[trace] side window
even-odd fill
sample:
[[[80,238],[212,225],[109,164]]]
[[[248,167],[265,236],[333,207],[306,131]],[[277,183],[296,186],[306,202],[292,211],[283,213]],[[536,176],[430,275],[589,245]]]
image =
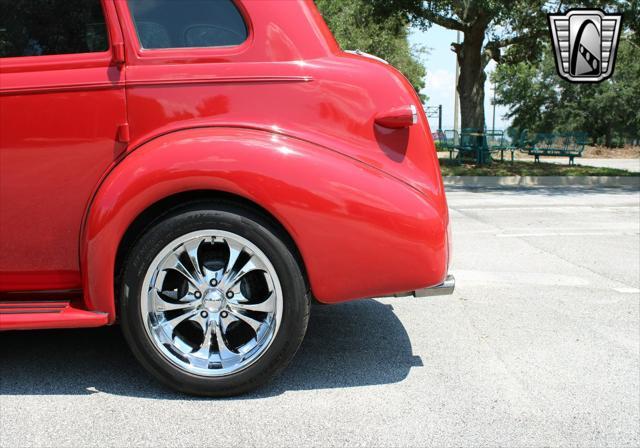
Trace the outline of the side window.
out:
[[[0,0],[0,57],[36,56],[81,53],[101,52],[108,50],[108,35],[103,11],[100,0]]]
[[[186,48],[201,47],[214,47],[238,45],[244,42],[248,36],[247,28],[239,11],[232,0],[129,0],[129,6],[141,45],[146,49]]]

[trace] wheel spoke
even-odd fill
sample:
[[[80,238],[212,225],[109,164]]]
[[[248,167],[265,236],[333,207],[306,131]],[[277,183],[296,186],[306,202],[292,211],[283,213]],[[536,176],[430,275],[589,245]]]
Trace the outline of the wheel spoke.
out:
[[[252,257],[237,273],[234,277],[233,282],[234,284],[238,282],[246,275],[254,271],[264,271],[265,267],[257,258],[252,256]]]
[[[216,280],[216,283],[219,283],[221,278],[222,278],[224,271],[224,269],[222,269],[215,271],[208,270],[207,267],[203,265],[202,269],[204,276],[204,280],[206,284],[210,284],[212,280]]]
[[[166,330],[171,330],[171,332],[180,324],[184,321],[193,317],[199,312],[196,310],[192,310],[174,318],[165,321],[161,323],[162,328]]]
[[[193,356],[197,358],[206,360],[207,365],[210,358],[211,352],[211,348],[212,334],[214,330],[215,326],[211,320],[207,320],[205,323],[204,332],[204,337],[198,351],[194,352]]]
[[[235,265],[241,253],[243,252],[244,248],[242,245],[233,241],[225,240],[229,250],[229,258],[225,269],[223,274],[223,278],[229,277],[232,272]]]
[[[178,325],[184,321],[193,317],[197,314],[197,310],[193,310],[193,311],[188,312],[181,315],[170,320],[166,321],[172,328],[174,328]]]
[[[234,241],[224,239],[223,241],[227,244],[229,251],[229,257],[225,268],[222,274],[220,281],[219,287],[224,290],[232,286],[232,280],[235,275],[234,268],[240,256],[244,250],[244,246]]]
[[[214,326],[219,353],[219,357],[223,368],[238,362],[240,357],[229,348],[224,340],[223,335],[221,322],[220,324]]]
[[[183,246],[188,256],[192,266],[190,271],[195,279],[201,284],[203,280],[203,275],[198,258],[198,250],[202,241],[203,240],[191,240],[184,243]]]
[[[176,310],[187,310],[194,309],[198,303],[195,298],[191,295],[187,295],[182,300],[186,298],[190,299],[189,301],[171,302],[162,297],[162,294],[167,295],[169,293],[160,292],[154,288],[151,292],[152,293],[155,306],[155,311],[160,312],[164,312]]]
[[[274,311],[275,305],[275,295],[272,291],[268,298],[262,302],[254,304],[236,301],[232,302],[231,301],[227,302],[230,307],[236,309],[248,311],[262,312],[269,313]]]
[[[177,254],[173,253],[166,259],[165,265],[165,269],[170,269],[175,271],[179,273],[185,277],[195,288],[199,288],[199,282],[197,278],[188,270],[180,260]]]
[[[237,319],[242,321],[250,326],[254,331],[256,335],[257,336],[259,328],[263,323],[255,319],[249,317],[237,311],[233,310],[232,309],[231,314]]]
[[[170,299],[174,301],[179,301],[180,299],[178,296],[179,292],[177,290],[167,291],[159,291],[155,290],[156,294],[160,292],[165,296]]]
[[[255,271],[263,271],[267,268],[255,257],[251,255],[251,258],[237,271],[232,272],[230,276],[224,278],[222,287],[225,289],[231,289],[237,284],[248,274]]]
[[[230,313],[225,317],[220,316],[220,327],[222,330],[222,334],[226,334],[227,333],[229,324],[230,324],[237,321],[237,319]]]

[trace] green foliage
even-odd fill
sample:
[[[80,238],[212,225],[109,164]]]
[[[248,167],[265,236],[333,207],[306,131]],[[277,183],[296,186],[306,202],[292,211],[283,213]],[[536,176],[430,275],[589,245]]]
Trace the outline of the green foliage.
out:
[[[593,142],[610,146],[622,144],[625,140],[640,139],[640,48],[633,43],[629,36],[621,39],[615,71],[613,77],[599,84],[575,84],[562,80],[556,73],[554,57],[551,48],[547,47],[540,62],[535,64],[523,63],[499,66],[493,78],[497,85],[498,103],[509,107],[508,117],[513,120],[513,127],[517,129],[528,129],[533,132],[550,132],[583,131],[588,133]]]
[[[360,50],[385,59],[402,72],[418,92],[425,86],[424,80],[426,71],[420,60],[425,51],[423,48],[413,48],[409,45],[408,38],[409,21],[406,15],[398,10],[383,15],[378,14],[369,0],[316,0],[317,5],[342,48],[346,50]],[[423,102],[425,97],[421,95]]]
[[[103,16],[99,2],[87,2],[83,0],[52,0],[35,2],[31,0],[14,0],[10,2],[5,0],[0,3],[0,57],[38,56],[65,53],[81,53],[106,50],[108,46],[106,27],[103,21]],[[53,16],[57,20],[50,20]]]
[[[406,44],[407,22],[426,29],[433,24],[462,32],[463,43],[453,46],[461,66],[461,75],[458,87],[462,109],[462,127],[482,127],[484,123],[484,70],[491,60],[497,61],[499,69],[496,78],[500,83],[500,103],[510,105],[515,128],[547,131],[588,130],[593,139],[611,144],[618,137],[638,138],[638,116],[640,95],[638,67],[639,55],[640,0],[589,0],[577,1],[551,0],[316,0],[343,48],[358,48],[385,58],[404,71],[417,89],[422,87],[424,70]],[[624,13],[623,23],[627,38],[620,51],[616,73],[613,79],[597,85],[576,85],[561,81],[556,72],[549,45],[549,34],[546,16],[549,12],[565,11],[575,7],[596,7]]]
[[[462,128],[482,129],[485,125],[484,97],[485,95],[486,67],[493,60],[500,63],[505,59],[512,63],[524,60],[533,60],[539,57],[542,37],[547,35],[546,13],[550,11],[553,3],[546,0],[370,0],[378,14],[389,14],[396,10],[404,11],[413,23],[423,28],[436,24],[448,29],[459,31],[462,36],[462,43],[451,43],[460,67],[460,75],[458,79],[457,89],[460,99]],[[504,58],[504,52],[509,49],[508,58]]]
[[[484,43],[484,57],[500,60],[500,50],[507,46],[517,46],[519,51],[511,53],[512,58],[517,53],[522,57],[530,57],[539,51],[540,37],[546,33],[546,13],[557,10],[558,0],[550,1],[544,0],[382,0],[371,0],[379,14],[387,14],[394,10],[406,11],[414,24],[424,29],[436,24],[449,29],[461,31],[465,39],[476,39],[479,32]]]
[[[624,13],[623,22],[633,34],[630,37],[631,41],[636,44],[634,45],[640,46],[640,0],[623,0],[621,6]]]
[[[640,42],[637,32],[640,19],[640,0],[589,0],[577,1],[555,0],[370,0],[378,14],[389,14],[399,10],[405,12],[414,24],[426,28],[434,24],[461,32],[464,41],[460,44],[452,44],[461,67],[461,74],[458,87],[462,108],[462,127],[482,127],[484,123],[484,70],[491,59],[500,64],[537,63],[543,56],[545,45],[550,41],[546,17],[547,13],[563,11],[578,7],[596,7],[624,13],[623,23],[627,30],[636,31],[633,35],[636,45]]]
[[[566,165],[550,163],[535,163],[531,161],[518,161],[512,162],[508,161],[502,162],[498,161],[494,161],[490,164],[485,166],[478,166],[470,164],[461,164],[454,160],[444,159],[440,159],[441,172],[445,176],[616,176],[633,177],[640,176],[640,173],[636,173],[618,169],[601,167],[579,166],[580,160],[577,160],[578,165]]]

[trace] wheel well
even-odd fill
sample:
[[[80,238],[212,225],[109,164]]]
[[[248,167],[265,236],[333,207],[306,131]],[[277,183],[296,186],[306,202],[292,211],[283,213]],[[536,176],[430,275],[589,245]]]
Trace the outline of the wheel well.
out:
[[[296,244],[290,234],[275,217],[261,206],[243,197],[223,192],[208,190],[202,191],[192,191],[176,194],[163,199],[153,204],[137,216],[135,220],[130,224],[119,245],[116,257],[114,287],[116,300],[118,301],[119,285],[125,261],[130,250],[141,235],[158,220],[182,208],[188,207],[197,202],[221,203],[236,205],[258,214],[269,222],[292,252],[302,272],[307,290],[309,290],[309,282],[305,264]]]

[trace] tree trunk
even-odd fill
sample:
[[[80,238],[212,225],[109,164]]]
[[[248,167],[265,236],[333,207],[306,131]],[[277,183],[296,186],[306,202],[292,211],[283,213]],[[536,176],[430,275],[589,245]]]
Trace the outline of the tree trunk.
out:
[[[612,129],[609,127],[607,127],[605,134],[605,146],[608,148],[612,148],[613,146],[613,140]]]
[[[464,33],[464,42],[457,48],[457,54],[460,70],[457,88],[460,99],[461,111],[461,129],[471,129],[483,132],[485,128],[485,113],[484,106],[486,74],[485,68],[488,61],[483,52],[483,44],[485,33],[485,27],[475,27]],[[490,153],[484,150],[482,155],[476,154],[476,160],[481,163],[487,163],[491,161]]]

